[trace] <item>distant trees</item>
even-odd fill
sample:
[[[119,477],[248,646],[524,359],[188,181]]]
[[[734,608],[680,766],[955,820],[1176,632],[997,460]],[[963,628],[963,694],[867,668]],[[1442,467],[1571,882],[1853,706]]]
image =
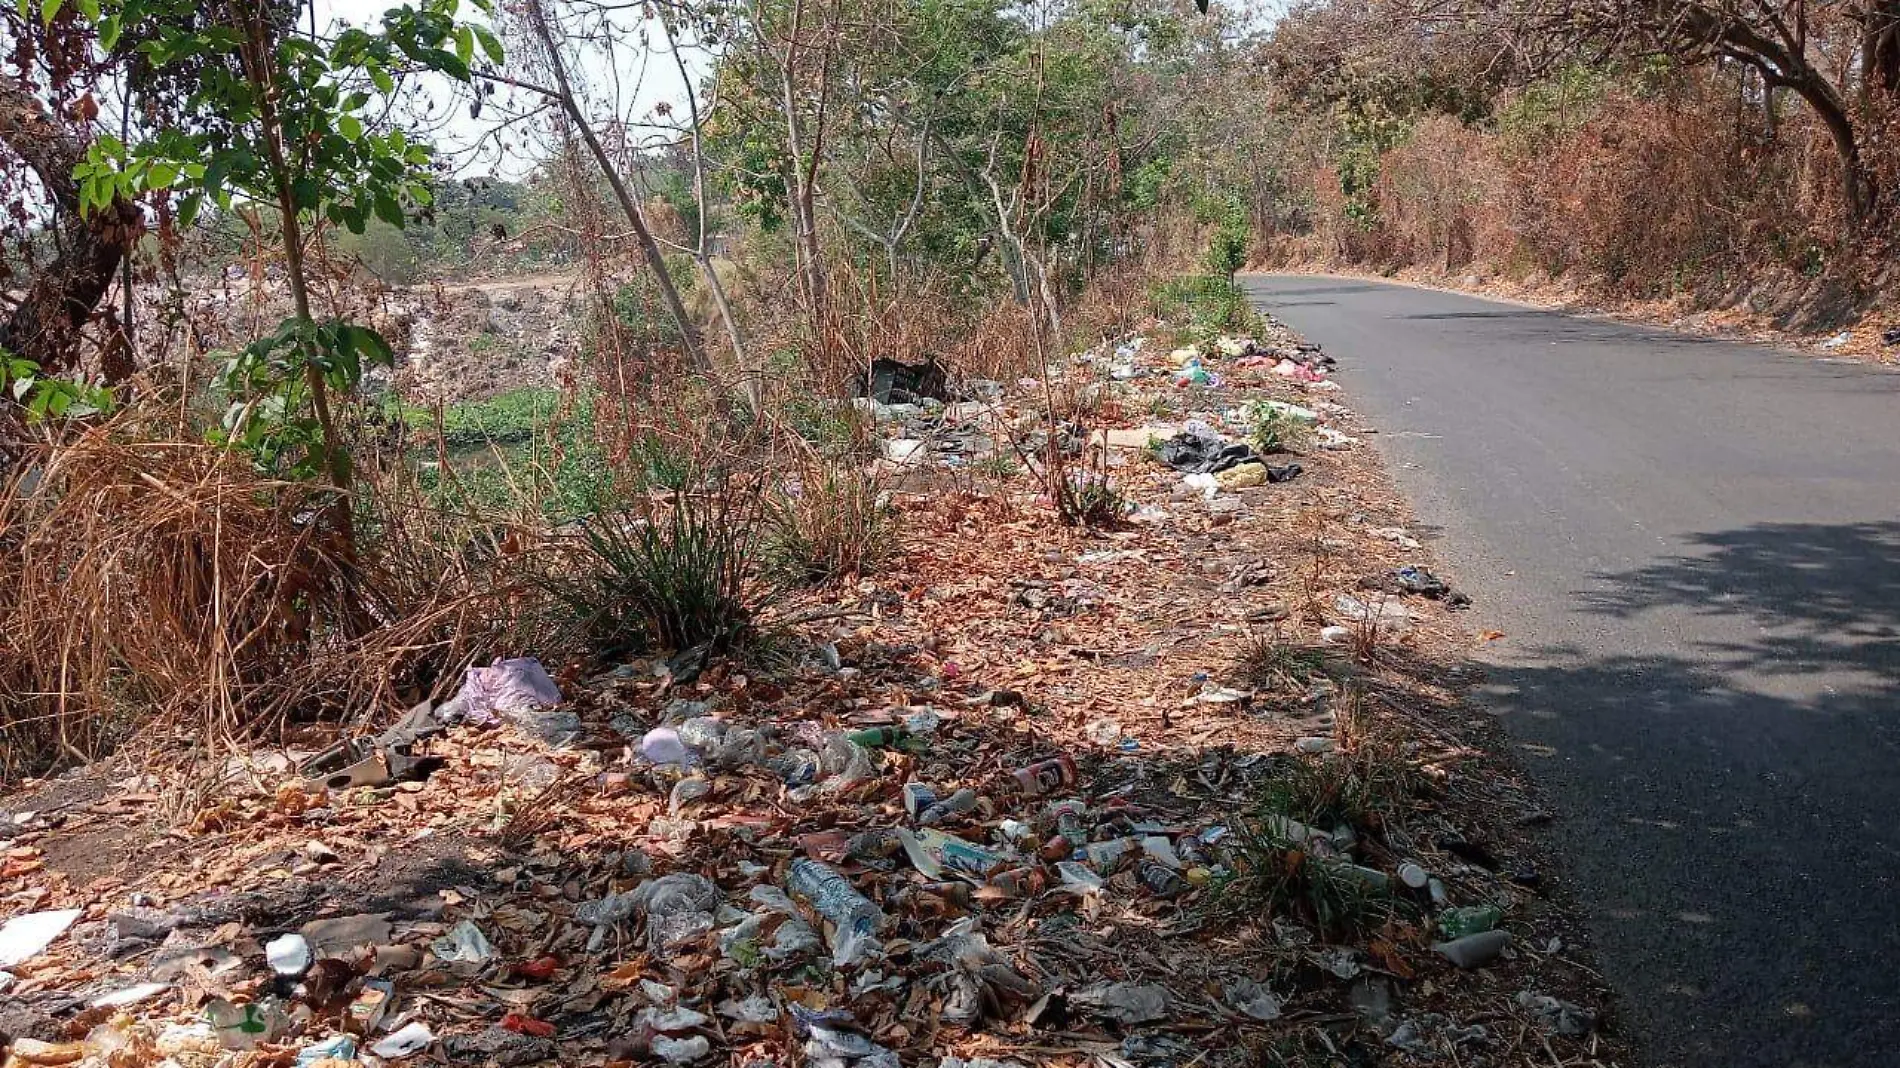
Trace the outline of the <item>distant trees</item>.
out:
[[[1659,56],[1684,64],[1733,63],[1755,73],[1769,97],[1782,89],[1800,99],[1827,132],[1838,158],[1842,196],[1854,228],[1874,224],[1891,215],[1895,191],[1871,161],[1873,144],[1891,139],[1900,80],[1900,0],[1528,0],[1499,4],[1484,0],[1399,0],[1393,13],[1447,32],[1469,34],[1473,26],[1485,28],[1498,55],[1546,63],[1556,59]]]

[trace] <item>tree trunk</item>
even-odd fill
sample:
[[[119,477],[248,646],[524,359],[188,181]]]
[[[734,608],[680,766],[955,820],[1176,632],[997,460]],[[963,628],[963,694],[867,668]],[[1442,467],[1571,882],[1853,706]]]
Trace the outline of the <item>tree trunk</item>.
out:
[[[1900,92],[1900,0],[1870,0],[1864,19],[1862,57],[1862,84],[1864,93],[1891,96]]]
[[[696,325],[686,311],[670,276],[662,253],[641,210],[580,107],[569,82],[565,63],[539,0],[528,5],[530,23],[547,56],[556,84],[555,98],[578,129],[584,143],[607,179],[636,236],[644,257],[655,278],[662,302],[679,331],[688,358],[695,370],[703,373],[710,370]]]
[[[75,369],[79,355],[79,331],[108,291],[119,266],[142,229],[142,217],[135,205],[118,200],[105,210],[89,214],[81,211],[79,188],[73,177],[74,167],[85,158],[85,148],[71,132],[62,126],[37,98],[11,80],[0,78],[0,143],[26,163],[52,200],[56,211],[57,258],[29,279],[23,301],[0,325],[0,347],[36,363],[47,374],[65,374]]]
[[[1872,218],[1879,199],[1879,190],[1860,150],[1858,137],[1852,119],[1836,94],[1818,75],[1811,72],[1805,77],[1791,83],[1790,87],[1809,105],[1826,128],[1835,146],[1842,170],[1843,194],[1850,211],[1853,225],[1857,230]]]

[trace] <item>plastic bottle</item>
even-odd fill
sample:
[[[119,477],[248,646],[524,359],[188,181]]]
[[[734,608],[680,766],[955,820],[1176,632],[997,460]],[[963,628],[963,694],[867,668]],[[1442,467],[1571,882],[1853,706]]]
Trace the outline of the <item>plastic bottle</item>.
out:
[[[911,737],[903,727],[886,726],[858,730],[850,732],[846,735],[855,744],[868,748],[881,748],[886,747],[901,748]]]
[[[978,803],[978,797],[975,791],[969,788],[961,788],[948,797],[936,802],[923,811],[919,818],[919,823],[924,826],[934,826],[954,817],[976,810]]]
[[[829,923],[832,928],[830,942],[836,963],[849,964],[861,959],[867,949],[875,948],[875,935],[886,921],[884,914],[875,904],[858,892],[842,874],[824,864],[803,857],[792,861],[788,869],[786,887],[789,893],[804,900]]]
[[[1071,799],[1052,803],[1045,812],[1045,818],[1056,834],[1077,849],[1087,843],[1087,829],[1084,824],[1087,814],[1087,807],[1082,801]]]
[[[1446,940],[1452,941],[1495,929],[1502,919],[1502,911],[1494,906],[1463,906],[1447,909],[1438,916],[1437,923],[1439,930]]]

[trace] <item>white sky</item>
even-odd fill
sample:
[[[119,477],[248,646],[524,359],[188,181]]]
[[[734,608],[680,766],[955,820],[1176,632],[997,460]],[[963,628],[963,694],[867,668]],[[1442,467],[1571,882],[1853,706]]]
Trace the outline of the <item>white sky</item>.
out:
[[[480,119],[469,114],[470,90],[443,77],[431,75],[417,84],[417,97],[426,102],[411,119],[420,128],[427,129],[440,157],[449,160],[460,176],[524,177],[547,154],[545,117],[498,130],[507,120],[543,102],[535,95],[500,85],[485,102]],[[646,23],[635,9],[610,16],[629,44],[610,56],[598,48],[570,54],[571,78],[596,121],[617,118],[629,123],[655,122],[655,105],[667,104],[680,119],[686,115],[686,85],[656,23]],[[366,27],[397,2],[390,0],[314,0],[319,26],[339,20]],[[539,77],[512,59],[522,46],[502,35],[511,55],[502,72],[526,81]],[[696,78],[709,64],[703,52],[686,52],[688,69]],[[669,141],[675,139],[658,130],[633,128],[630,136]],[[644,28],[651,28],[651,50],[643,50],[637,42]],[[470,5],[464,8],[471,21],[483,21]]]

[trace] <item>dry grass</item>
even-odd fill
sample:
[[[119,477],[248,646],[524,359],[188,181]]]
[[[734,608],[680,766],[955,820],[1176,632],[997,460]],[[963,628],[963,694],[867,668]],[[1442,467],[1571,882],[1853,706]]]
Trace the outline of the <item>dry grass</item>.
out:
[[[0,699],[0,771],[12,778],[60,760],[96,757],[140,731],[181,733],[207,744],[307,716],[360,716],[394,706],[458,677],[467,664],[522,640],[519,628],[528,624],[525,540],[502,529],[483,551],[465,549],[465,525],[431,508],[401,483],[367,480],[358,508],[359,546],[348,545],[325,518],[335,497],[322,486],[261,480],[241,456],[198,441],[151,439],[133,413],[39,456],[0,496],[0,658],[7,674]]]

